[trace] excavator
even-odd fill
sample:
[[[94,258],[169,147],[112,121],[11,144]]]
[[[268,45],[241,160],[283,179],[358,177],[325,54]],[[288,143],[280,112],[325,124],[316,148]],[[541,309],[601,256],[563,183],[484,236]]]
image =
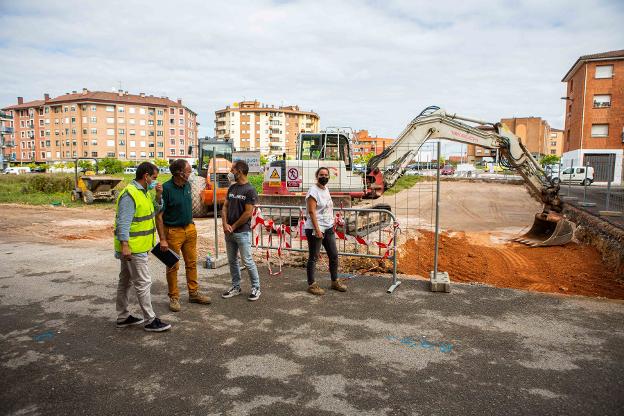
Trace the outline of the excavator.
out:
[[[533,247],[563,245],[572,240],[574,227],[562,214],[563,206],[559,196],[559,184],[552,182],[518,137],[500,123],[492,123],[449,113],[437,106],[429,106],[413,119],[393,143],[382,152],[369,160],[364,178],[353,169],[351,145],[352,141],[348,132],[341,130],[328,131],[316,134],[302,133],[298,137],[297,160],[273,161],[266,172],[271,174],[263,184],[263,194],[289,196],[283,203],[290,205],[301,205],[306,191],[314,182],[314,170],[321,165],[329,168],[331,175],[329,185],[333,195],[347,195],[353,198],[377,199],[397,182],[427,140],[438,140],[443,139],[490,149],[498,149],[502,165],[517,172],[524,180],[530,194],[543,203],[543,210],[535,215],[531,230],[513,240]]]

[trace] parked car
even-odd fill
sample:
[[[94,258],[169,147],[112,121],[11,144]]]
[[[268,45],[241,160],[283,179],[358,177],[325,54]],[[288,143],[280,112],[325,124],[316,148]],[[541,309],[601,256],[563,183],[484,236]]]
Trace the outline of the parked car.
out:
[[[11,174],[18,175],[28,173],[32,172],[31,171],[30,167],[16,166],[14,167],[8,167],[4,170],[3,174]]]
[[[170,174],[170,170],[169,167],[160,167],[159,169],[159,173],[162,174]]]
[[[128,167],[124,169],[124,174],[136,174],[137,167]]]
[[[576,166],[572,166],[574,167],[569,167],[563,170],[560,175],[552,178],[553,183],[557,184],[561,182],[568,183],[578,183],[584,185],[591,185],[594,180],[594,167]]]
[[[443,167],[440,173],[442,175],[454,175],[455,171],[455,168],[451,165],[447,165]]]

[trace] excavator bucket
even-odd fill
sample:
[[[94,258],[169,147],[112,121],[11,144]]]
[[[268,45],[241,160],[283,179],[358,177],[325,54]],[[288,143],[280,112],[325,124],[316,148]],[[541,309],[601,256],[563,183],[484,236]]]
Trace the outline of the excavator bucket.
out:
[[[512,240],[518,242],[534,247],[564,245],[572,240],[574,229],[572,223],[560,216],[553,217],[549,217],[543,214],[536,214],[532,228],[525,234]]]

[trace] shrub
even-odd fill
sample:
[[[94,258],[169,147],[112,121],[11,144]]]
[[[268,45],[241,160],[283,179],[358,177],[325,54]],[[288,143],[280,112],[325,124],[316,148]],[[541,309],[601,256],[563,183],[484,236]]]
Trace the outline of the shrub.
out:
[[[29,177],[27,182],[23,188],[24,191],[29,193],[40,192],[46,193],[69,192],[74,188],[74,178],[70,175],[49,175],[42,174],[38,175],[34,175]]]

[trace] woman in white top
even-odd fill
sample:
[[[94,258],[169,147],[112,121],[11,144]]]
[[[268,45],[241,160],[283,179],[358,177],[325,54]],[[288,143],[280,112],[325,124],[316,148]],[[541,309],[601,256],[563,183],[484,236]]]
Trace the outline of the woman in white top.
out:
[[[307,270],[308,292],[315,295],[323,295],[324,291],[315,281],[314,275],[316,263],[322,245],[328,255],[332,289],[342,292],[346,292],[346,286],[337,280],[338,258],[334,229],[334,221],[333,204],[329,190],[326,186],[329,180],[330,173],[328,168],[320,167],[315,174],[317,181],[309,190],[306,196],[307,218],[304,226],[309,248],[309,257],[307,263]]]

